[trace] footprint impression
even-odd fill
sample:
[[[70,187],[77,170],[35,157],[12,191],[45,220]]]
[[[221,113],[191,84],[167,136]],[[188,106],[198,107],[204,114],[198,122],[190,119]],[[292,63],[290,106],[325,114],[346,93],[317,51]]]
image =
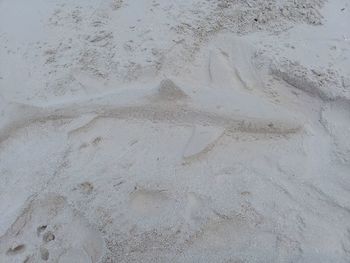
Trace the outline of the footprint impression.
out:
[[[88,224],[88,222],[76,211],[70,207],[64,197],[54,194],[50,194],[41,198],[34,197],[28,201],[23,211],[12,225],[0,239],[0,262],[23,262],[28,263],[33,262],[86,263],[94,263],[99,261],[103,254],[104,248],[104,241],[100,233]]]

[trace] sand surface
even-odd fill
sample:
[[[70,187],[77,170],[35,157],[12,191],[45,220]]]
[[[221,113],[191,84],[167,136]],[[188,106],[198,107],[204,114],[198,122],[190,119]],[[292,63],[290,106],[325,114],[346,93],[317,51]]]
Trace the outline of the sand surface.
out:
[[[56,262],[61,263],[167,262],[269,263],[273,262],[334,263],[350,262],[350,2],[345,0],[51,0],[0,0],[0,263]]]

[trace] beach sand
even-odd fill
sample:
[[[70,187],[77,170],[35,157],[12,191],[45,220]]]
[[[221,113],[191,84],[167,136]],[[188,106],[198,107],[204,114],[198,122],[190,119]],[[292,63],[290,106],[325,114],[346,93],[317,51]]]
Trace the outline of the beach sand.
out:
[[[346,0],[202,0],[0,0],[0,262],[9,263],[63,262],[71,263],[156,262],[221,262],[225,263],[300,262],[311,263],[350,262],[350,3]]]

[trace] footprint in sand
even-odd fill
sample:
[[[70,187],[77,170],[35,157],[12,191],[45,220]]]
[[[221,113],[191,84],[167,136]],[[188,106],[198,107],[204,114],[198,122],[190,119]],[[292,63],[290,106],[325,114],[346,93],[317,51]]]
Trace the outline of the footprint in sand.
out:
[[[286,255],[291,259],[298,259],[300,250],[298,244],[284,237],[275,235],[273,232],[261,229],[248,221],[244,217],[237,216],[225,219],[213,220],[203,227],[199,234],[195,235],[195,239],[191,241],[188,249],[183,255],[184,257],[183,262],[189,256],[191,256],[191,261],[200,262],[215,262],[217,255],[221,255],[225,260],[220,262],[254,262],[258,263],[265,262],[282,262]],[[196,255],[194,259],[192,255]],[[292,260],[289,262],[295,262]]]
[[[130,194],[130,205],[133,211],[142,216],[157,216],[161,214],[166,211],[167,206],[172,202],[171,198],[167,195],[165,191],[153,190],[145,190],[141,189],[137,190]]]
[[[23,262],[29,263],[40,262],[79,263],[77,262],[93,263],[98,262],[103,255],[104,249],[104,241],[100,233],[92,227],[89,224],[79,213],[70,207],[64,197],[54,194],[50,194],[41,198],[34,197],[28,201],[22,212],[17,219],[0,239],[0,262],[8,263]]]
[[[329,103],[323,108],[320,121],[328,132],[333,138],[335,143],[336,149],[336,155],[342,162],[346,163],[350,161],[350,143],[348,139],[350,135],[350,101],[346,100],[337,100]]]

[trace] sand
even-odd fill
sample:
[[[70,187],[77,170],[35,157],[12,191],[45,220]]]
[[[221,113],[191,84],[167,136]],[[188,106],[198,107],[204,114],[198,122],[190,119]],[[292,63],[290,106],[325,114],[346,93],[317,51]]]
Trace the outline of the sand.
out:
[[[30,0],[0,0],[0,262],[17,263],[55,262],[64,263],[161,262],[227,262],[237,263],[306,262],[350,262],[350,5],[347,0],[152,0]]]

